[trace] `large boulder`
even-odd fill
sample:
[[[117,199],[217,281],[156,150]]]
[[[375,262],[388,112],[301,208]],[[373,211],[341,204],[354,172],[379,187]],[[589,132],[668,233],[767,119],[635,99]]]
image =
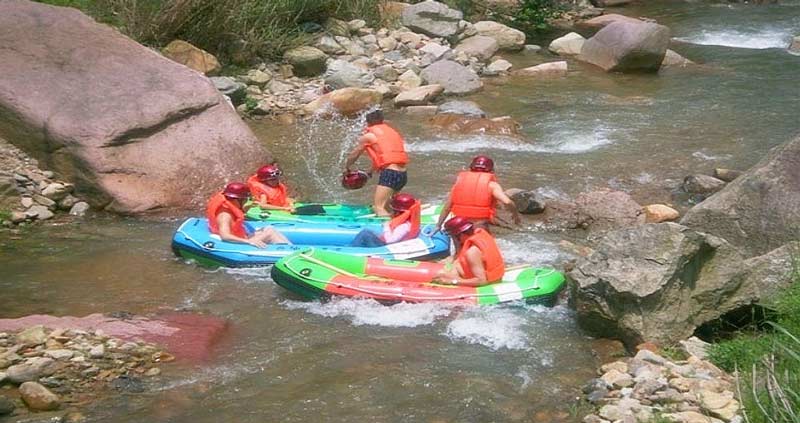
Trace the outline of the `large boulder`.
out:
[[[499,49],[503,51],[517,51],[522,50],[525,44],[526,37],[523,32],[494,21],[478,21],[473,26],[479,35],[490,37],[497,41]]]
[[[384,95],[379,91],[373,89],[351,88],[344,88],[335,90],[320,97],[304,106],[304,110],[310,114],[326,116],[330,116],[338,113],[345,116],[353,116],[364,110],[374,106],[380,105]]]
[[[791,283],[792,259],[800,243],[789,244],[761,256],[747,259],[733,246],[719,237],[694,231],[678,224],[661,222],[608,232],[595,246],[594,252],[587,257],[579,259],[569,275],[571,282],[571,300],[577,311],[579,324],[597,336],[620,338],[630,347],[646,341],[669,345],[691,336],[696,327],[756,301],[771,299]]]
[[[670,32],[668,27],[652,23],[635,23],[620,21],[606,26],[585,42],[582,47],[579,59],[600,67],[609,72],[657,72],[665,56],[670,39]]]
[[[603,230],[628,227],[644,223],[645,217],[642,211],[642,207],[625,192],[605,189],[578,194],[575,199],[581,226],[590,227],[595,230]]]
[[[644,21],[634,18],[617,14],[605,14],[577,23],[577,27],[593,31],[599,30],[613,23],[621,21],[636,24],[643,23]]]
[[[196,47],[185,41],[179,40],[175,40],[170,43],[162,50],[162,54],[167,57],[190,68],[206,75],[213,75],[217,73],[221,70],[221,66],[216,57],[202,49]]]
[[[336,89],[349,87],[364,88],[369,86],[374,82],[375,78],[373,73],[363,68],[346,61],[337,59],[330,63],[324,77],[325,83]]]
[[[315,76],[324,72],[326,68],[326,61],[328,56],[321,50],[317,48],[309,46],[302,46],[288,50],[284,54],[284,60],[292,65],[294,74],[298,76]]]
[[[202,203],[213,190],[267,159],[257,139],[206,77],[136,43],[110,27],[98,24],[77,10],[20,0],[0,1],[0,45],[14,48],[0,48],[0,135],[75,185],[78,196],[89,200],[93,206],[126,213],[169,207],[185,207]]]
[[[447,38],[456,35],[459,31],[459,23],[463,18],[462,12],[450,8],[445,4],[432,0],[428,0],[406,7],[402,12],[402,24],[412,30],[433,37],[440,37]]]
[[[420,77],[428,84],[438,84],[444,86],[444,94],[468,94],[480,90],[483,85],[479,77],[474,71],[451,60],[440,60],[427,67],[421,72]]]
[[[474,57],[481,61],[486,61],[492,57],[498,50],[499,46],[497,41],[493,38],[480,35],[477,35],[463,39],[455,48],[456,52],[462,52],[469,57]]]
[[[680,222],[686,226],[724,238],[749,254],[761,254],[779,247],[786,243],[800,238],[800,136],[774,149],[764,158],[741,176],[735,179],[724,188],[689,210]]]

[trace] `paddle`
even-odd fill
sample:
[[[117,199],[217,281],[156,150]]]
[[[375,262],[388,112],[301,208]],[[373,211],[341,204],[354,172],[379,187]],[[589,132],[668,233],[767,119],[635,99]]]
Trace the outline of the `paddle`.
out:
[[[297,254],[302,257],[308,261],[340,274],[354,278],[359,279],[365,279],[387,281],[391,281],[390,279],[373,276],[360,276],[315,258],[316,257],[309,256],[303,253]]]

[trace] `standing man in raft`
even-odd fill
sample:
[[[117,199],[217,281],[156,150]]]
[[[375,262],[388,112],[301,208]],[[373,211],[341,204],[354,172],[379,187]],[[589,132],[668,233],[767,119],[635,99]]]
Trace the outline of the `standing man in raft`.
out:
[[[232,182],[227,185],[223,191],[212,196],[207,205],[206,214],[210,232],[219,236],[223,241],[248,244],[263,249],[268,243],[290,243],[286,237],[271,227],[263,228],[249,235],[244,224],[245,217],[243,209],[243,205],[249,195],[249,190],[246,184],[238,182]]]
[[[363,152],[367,153],[372,162],[372,171],[379,171],[379,181],[375,191],[373,203],[373,211],[378,216],[392,216],[389,202],[392,196],[403,188],[407,182],[406,166],[409,161],[402,136],[394,129],[385,123],[382,110],[376,110],[366,115],[367,128],[359,140],[359,144],[349,153],[345,165],[345,172],[350,172],[351,168]]]
[[[449,258],[445,260],[445,267],[439,275],[435,278],[435,282],[451,285],[476,286],[481,286],[501,281],[505,271],[504,260],[493,236],[487,230],[476,228],[472,222],[465,218],[456,216],[446,222],[444,230],[455,242],[456,250],[455,259]]]
[[[290,212],[294,210],[294,199],[288,197],[286,185],[281,182],[280,178],[282,174],[281,169],[275,163],[261,166],[257,171],[256,174],[249,177],[247,181],[251,196],[256,204],[263,209],[270,210],[285,210]]]
[[[494,164],[492,159],[486,156],[478,155],[472,161],[468,170],[460,172],[438,219],[437,228],[441,228],[444,221],[452,211],[453,215],[465,218],[471,222],[477,227],[487,229],[489,223],[497,225],[496,212],[496,203],[502,203],[512,214],[514,224],[520,224],[521,219],[514,203],[506,194],[498,182],[494,173]]]

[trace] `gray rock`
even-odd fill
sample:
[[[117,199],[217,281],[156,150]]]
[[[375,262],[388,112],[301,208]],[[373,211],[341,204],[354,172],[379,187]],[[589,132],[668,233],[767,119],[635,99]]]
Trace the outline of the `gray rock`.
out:
[[[362,88],[367,87],[372,84],[375,79],[374,75],[370,72],[360,67],[343,60],[334,60],[329,65],[324,77],[325,83],[331,86],[335,89],[350,87]]]
[[[499,45],[495,39],[493,38],[480,35],[476,35],[463,40],[456,46],[455,51],[464,53],[469,57],[474,57],[481,61],[487,61],[498,51]]]
[[[27,215],[23,212],[17,211],[12,211],[10,215],[10,221],[15,224],[21,223],[27,219]]]
[[[405,59],[405,56],[400,51],[394,50],[396,51],[391,51],[387,53],[384,55],[384,59],[391,62],[397,62]]]
[[[20,202],[23,208],[30,208],[34,203],[34,202],[33,198],[29,197],[22,197],[20,200]]]
[[[68,194],[68,195],[59,201],[57,205],[59,210],[69,210],[75,204],[80,201],[79,199],[73,196]]]
[[[293,89],[293,86],[284,82],[274,79],[269,83],[268,88],[269,92],[274,95],[279,95],[284,94],[288,92]]]
[[[694,64],[692,61],[682,56],[673,50],[667,49],[664,60],[662,62],[662,67],[685,67]]]
[[[246,96],[246,91],[247,85],[236,81],[236,80],[230,77],[212,77],[209,78],[217,90],[221,93],[230,98],[234,105],[237,105],[243,103]]]
[[[35,218],[39,220],[46,220],[51,218],[55,215],[47,207],[40,205],[34,205],[28,209],[25,213],[28,218]]]
[[[420,75],[423,80],[428,84],[438,84],[443,86],[446,94],[468,94],[480,90],[483,85],[477,74],[473,71],[453,61],[447,60],[442,60],[434,63],[423,70]]]
[[[788,244],[765,255],[747,259],[735,248],[719,237],[694,231],[674,223],[650,224],[608,232],[597,242],[594,252],[586,258],[579,258],[569,277],[573,280],[571,300],[578,311],[578,322],[591,333],[621,339],[630,347],[645,341],[668,345],[691,336],[695,328],[745,304],[763,300],[767,301],[791,283],[792,264],[792,249],[800,246],[800,242]],[[680,305],[680,313],[673,307],[664,305]]]
[[[15,404],[11,399],[4,396],[0,395],[0,416],[8,415],[12,414],[15,408]]]
[[[66,360],[70,358],[74,355],[74,351],[67,349],[56,349],[54,350],[46,350],[44,353],[45,356],[52,358],[56,360]]]
[[[524,47],[524,51],[530,53],[538,53],[542,51],[542,47],[538,45],[530,44],[526,44]]]
[[[478,104],[472,101],[452,100],[441,104],[438,108],[437,113],[442,114],[454,114],[482,118],[486,117],[486,113],[480,108]]]
[[[502,59],[499,59],[494,61],[485,68],[483,72],[483,75],[491,76],[503,74],[507,72],[512,68],[512,64],[506,60]]]
[[[315,76],[324,72],[326,68],[326,61],[328,56],[322,51],[316,48],[308,46],[303,46],[291,49],[284,53],[284,60],[292,65],[294,74],[298,76]]]
[[[40,384],[35,382],[25,382],[19,387],[19,392],[22,399],[31,410],[38,411],[49,411],[57,409],[60,405],[60,401],[59,397]]]
[[[348,27],[350,32],[352,33],[356,33],[360,30],[365,28],[366,26],[366,21],[359,19],[355,19],[348,22]]]
[[[419,51],[422,54],[424,54],[430,58],[432,63],[437,60],[452,58],[452,50],[448,47],[442,45],[438,43],[432,41],[425,44]]]
[[[324,26],[327,32],[334,36],[348,36],[350,32],[350,28],[347,22],[338,19],[332,18],[328,18]]]
[[[347,37],[342,37],[338,36],[334,39],[346,50],[347,54],[354,56],[363,56],[367,54],[362,42],[351,39]]]
[[[17,343],[27,347],[39,345],[44,343],[47,339],[47,334],[45,331],[44,326],[40,325],[36,325],[25,329],[19,332],[15,337]]]
[[[317,48],[325,53],[330,54],[344,54],[346,50],[335,40],[333,36],[324,35],[317,41],[316,46]]]
[[[409,6],[403,10],[401,20],[403,25],[416,32],[424,34],[433,37],[439,37],[446,38],[451,37],[457,34],[459,30],[459,21],[463,19],[463,14],[459,11],[450,8],[444,4],[432,0],[428,0],[423,2]]]
[[[441,85],[434,84],[432,85],[427,85],[418,87],[411,90],[401,92],[401,93],[394,98],[394,105],[397,107],[426,105],[442,93],[444,89]]]
[[[35,193],[32,197],[35,203],[42,205],[48,208],[55,208],[57,205],[57,203],[49,198],[46,197],[42,195],[36,194]]]
[[[7,378],[7,373],[5,372],[0,372],[0,386]]]
[[[77,203],[70,209],[69,214],[75,216],[84,216],[86,213],[90,208],[89,204],[81,201]]]
[[[593,404],[598,404],[603,402],[606,398],[609,392],[606,388],[601,388],[591,392],[586,395],[586,400]]]
[[[686,192],[696,194],[708,194],[716,192],[722,189],[727,184],[723,181],[711,176],[699,174],[700,175],[692,175],[685,178],[683,183],[683,187]]]
[[[800,54],[800,36],[796,36],[794,37],[793,37],[792,41],[789,47],[788,46],[788,51],[795,54]]]
[[[385,52],[389,52],[395,49],[398,44],[397,40],[393,37],[384,37],[379,39],[378,40],[378,46]]]
[[[600,67],[609,72],[657,72],[663,62],[670,39],[670,32],[668,27],[652,23],[634,23],[623,21],[616,21],[603,28],[583,44],[579,59]]]
[[[624,192],[603,189],[587,193],[580,193],[575,200],[579,222],[581,226],[590,228],[594,230],[602,230],[627,227],[643,224],[645,219],[641,206],[632,199],[630,195]]]
[[[105,348],[103,344],[98,344],[90,349],[89,354],[90,357],[95,359],[102,358],[104,357],[105,353]]]
[[[534,191],[525,191],[519,190],[519,192],[514,192],[509,195],[514,202],[517,209],[521,214],[538,214],[544,212],[546,205],[545,199],[539,197]]]
[[[564,56],[565,55],[580,55],[582,47],[586,40],[582,35],[572,32],[552,41],[548,48],[553,53]]]
[[[383,65],[374,69],[374,73],[375,77],[387,82],[393,82],[397,80],[399,75],[395,69],[390,65]]]
[[[435,115],[438,107],[434,105],[426,105],[422,106],[413,106],[405,107],[403,110],[406,114],[414,116],[431,116]]]
[[[707,349],[712,345],[694,336],[693,336],[686,340],[680,341],[680,344],[683,350],[688,354],[696,357],[704,361],[707,357]]]
[[[268,72],[256,69],[250,69],[244,77],[248,84],[254,85],[262,87],[268,83],[272,78],[272,74]]]
[[[56,369],[54,360],[50,358],[39,357],[37,358],[30,359],[23,363],[10,366],[7,370],[7,377],[10,382],[20,384],[29,381],[34,381],[43,376],[50,376]]]
[[[62,199],[68,195],[72,190],[71,186],[60,183],[50,183],[46,188],[42,190],[41,195],[54,201],[58,201]]]
[[[727,169],[723,168],[715,168],[713,173],[715,178],[719,179],[726,182],[731,182],[737,178],[742,176],[743,172],[736,170]]]
[[[765,253],[800,238],[800,175],[797,171],[800,166],[800,136],[774,149],[763,159],[720,191],[689,210],[681,220],[681,223],[697,230],[710,233],[724,238],[750,255]]]

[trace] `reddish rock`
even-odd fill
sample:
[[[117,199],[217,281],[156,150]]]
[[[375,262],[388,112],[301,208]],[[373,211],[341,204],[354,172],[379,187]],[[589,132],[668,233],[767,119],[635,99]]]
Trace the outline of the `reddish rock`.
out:
[[[307,104],[304,108],[305,112],[310,114],[328,116],[338,113],[345,116],[353,116],[362,111],[376,105],[380,105],[383,98],[383,94],[377,90],[361,88],[355,88],[349,87],[332,91]]]
[[[126,340],[141,340],[162,346],[179,359],[194,362],[200,362],[209,359],[216,344],[226,332],[229,324],[224,320],[211,316],[183,313],[175,313],[148,318],[139,316],[127,319],[116,318],[100,314],[92,314],[84,317],[37,315],[32,315],[16,319],[0,319],[0,332],[20,330],[35,325],[42,325],[49,328],[77,329],[87,331],[101,330],[105,335]]]
[[[206,77],[170,60],[124,36],[115,29],[99,24],[75,9],[57,7],[21,0],[0,1],[0,45],[9,47],[0,50],[0,136],[18,146],[66,179],[75,183],[78,197],[89,199],[93,206],[128,213],[167,207],[185,207],[204,201],[211,192],[239,174],[240,169],[250,169],[267,159],[257,139]]]
[[[172,60],[206,75],[215,75],[221,70],[221,66],[216,57],[209,53],[185,41],[179,40],[175,40],[170,43],[162,50],[162,54]]]

